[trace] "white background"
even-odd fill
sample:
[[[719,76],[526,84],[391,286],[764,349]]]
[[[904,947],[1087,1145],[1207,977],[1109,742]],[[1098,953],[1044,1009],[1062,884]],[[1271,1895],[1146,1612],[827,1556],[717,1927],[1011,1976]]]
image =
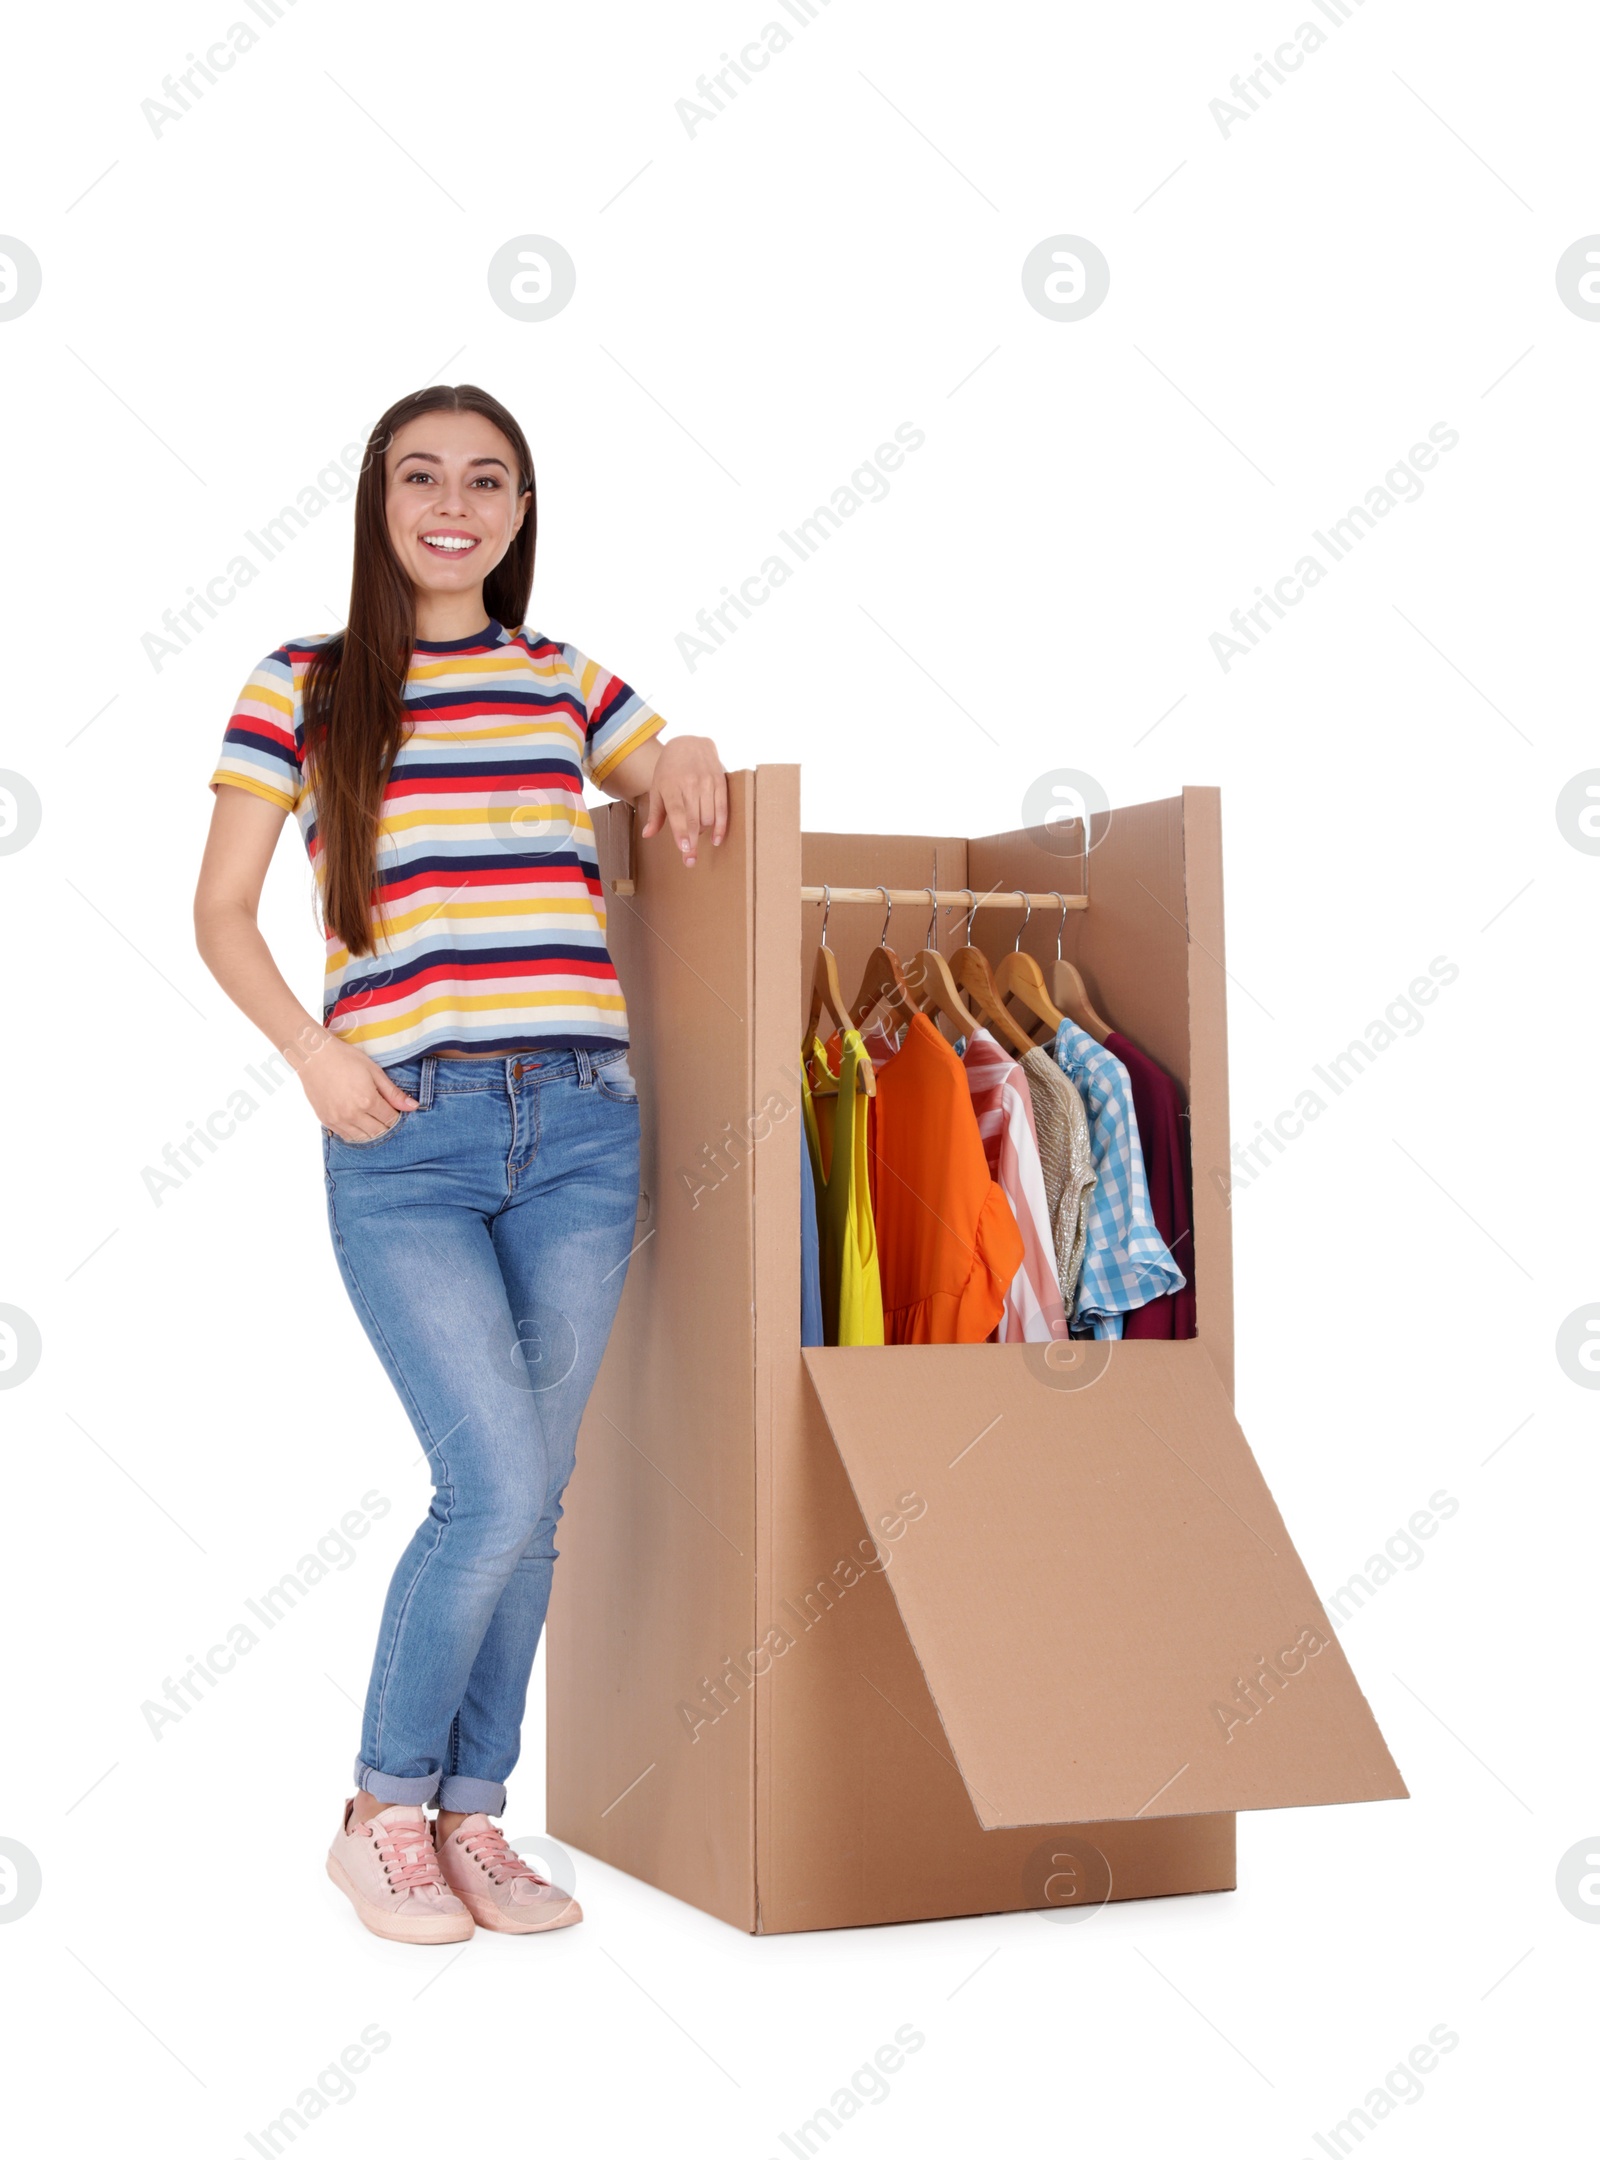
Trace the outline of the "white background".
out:
[[[803,32],[776,5],[379,8],[300,0],[268,31],[236,0],[14,25],[1,222],[44,266],[39,302],[0,328],[6,402],[8,682],[0,762],[39,792],[40,833],[0,862],[8,977],[6,1245],[0,1293],[41,1331],[39,1369],[4,1398],[6,1714],[0,1829],[40,1862],[40,1901],[0,1934],[8,2113],[71,2106],[83,2150],[234,2156],[372,2024],[390,2043],[297,2142],[315,2155],[606,2143],[637,2152],[769,2156],[905,2023],[926,2041],[827,2149],[1305,2155],[1441,2023],[1459,2040],[1367,2139],[1384,2155],[1541,2145],[1577,2100],[1586,1987],[1600,1938],[1557,1898],[1557,1864],[1597,1832],[1590,1679],[1575,1610],[1590,1564],[1594,1398],[1557,1364],[1560,1322],[1600,1296],[1593,1240],[1594,858],[1557,827],[1559,790],[1598,763],[1593,696],[1594,377],[1600,329],[1561,303],[1556,260],[1594,230],[1595,22],[1578,6],[1495,11],[1368,0],[1337,30],[1306,0],[1219,9],[828,4]],[[344,619],[351,519],[332,507],[159,670],[140,642],[403,393],[431,379],[481,382],[513,407],[534,444],[541,509],[533,625],[600,658],[735,766],[801,759],[809,828],[998,831],[1043,771],[1087,767],[1122,804],[1209,782],[1223,788],[1233,1125],[1247,1138],[1439,955],[1460,971],[1426,1016],[1235,1198],[1240,1418],[1324,1600],[1442,1489],[1460,1504],[1340,1636],[1413,1794],[1409,1801],[1241,1817],[1237,1892],[1117,1905],[1074,1927],[1034,1914],[755,1941],[578,1854],[584,1926],[548,1940],[478,1938],[458,1957],[369,1939],[323,1877],[386,1576],[427,1498],[419,1451],[345,1300],[327,1242],[316,1124],[291,1085],[157,1206],[142,1173],[234,1092],[263,1047],[198,962],[188,921],[214,754],[238,685],[272,647]],[[370,1490],[393,1504],[353,1559],[159,1741],[139,1707]],[[908,419],[926,445],[752,620],[691,669],[678,636]],[[1460,442],[1298,607],[1225,671],[1208,640],[1441,421]],[[556,236],[578,265],[574,302],[548,323],[513,321],[490,298],[488,259],[522,233]],[[1072,324],[1029,306],[1020,266],[1052,234],[1090,237],[1112,267],[1106,304]],[[314,1003],[321,958],[293,828],[275,861],[263,925],[299,993]],[[675,103],[774,18],[794,42],[691,137]],[[189,111],[154,131],[140,103],[240,19],[259,40]],[[1326,42],[1225,135],[1208,106],[1308,19]],[[506,1829],[542,1829],[542,1664]]]

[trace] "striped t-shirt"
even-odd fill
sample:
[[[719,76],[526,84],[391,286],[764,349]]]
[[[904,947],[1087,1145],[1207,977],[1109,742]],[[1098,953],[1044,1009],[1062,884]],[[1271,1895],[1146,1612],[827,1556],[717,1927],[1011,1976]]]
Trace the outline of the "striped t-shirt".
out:
[[[624,999],[606,947],[606,907],[582,778],[599,783],[666,723],[629,685],[572,647],[491,621],[478,635],[454,641],[417,640],[404,689],[409,727],[390,774],[380,812],[374,954],[354,956],[328,931],[322,1019],[331,1032],[387,1066],[443,1049],[493,1053],[532,1043],[600,1050],[628,1044]],[[302,687],[308,662],[324,636],[280,646],[251,673],[236,703],[210,783],[238,785],[295,813],[316,879],[321,877],[315,805],[303,771]]]

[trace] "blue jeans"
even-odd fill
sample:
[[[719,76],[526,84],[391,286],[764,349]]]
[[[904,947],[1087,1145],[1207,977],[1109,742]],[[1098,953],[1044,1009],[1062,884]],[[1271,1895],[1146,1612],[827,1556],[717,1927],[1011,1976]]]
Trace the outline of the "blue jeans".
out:
[[[625,1049],[529,1051],[513,1058],[417,1058],[386,1069],[420,1105],[375,1140],[352,1144],[323,1129],[328,1215],[339,1267],[356,1312],[414,1427],[434,1477],[433,1503],[399,1561],[387,1594],[364,1713],[356,1784],[388,1802],[437,1802],[448,1811],[501,1813],[518,1752],[527,1688],[548,1605],[563,1493],[574,1468],[578,1428],[614,1319],[637,1229],[640,1109]]]

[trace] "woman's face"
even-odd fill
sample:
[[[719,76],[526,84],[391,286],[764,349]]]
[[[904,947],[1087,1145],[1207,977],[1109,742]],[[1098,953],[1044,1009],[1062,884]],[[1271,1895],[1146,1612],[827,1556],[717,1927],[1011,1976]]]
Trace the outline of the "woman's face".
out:
[[[502,433],[487,419],[474,413],[442,411],[418,416],[397,431],[385,457],[387,527],[394,552],[417,589],[442,596],[476,589],[507,551],[527,511],[531,495],[519,489],[515,452]]]

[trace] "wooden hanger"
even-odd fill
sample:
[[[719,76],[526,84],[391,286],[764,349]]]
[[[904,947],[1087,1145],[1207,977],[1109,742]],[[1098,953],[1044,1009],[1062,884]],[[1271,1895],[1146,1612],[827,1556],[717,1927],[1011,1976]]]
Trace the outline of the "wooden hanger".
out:
[[[1019,1058],[1036,1045],[1006,1010],[994,973],[986,955],[971,942],[971,931],[978,903],[971,888],[965,888],[970,904],[965,923],[965,942],[951,957],[950,965],[952,976],[974,1006],[991,1033],[1000,1037],[1011,1046]]]
[[[835,953],[827,943],[827,925],[831,904],[830,888],[824,883],[824,913],[821,931],[821,941],[815,958],[810,1005],[802,1040],[802,1057],[809,1055],[819,1022],[825,1016],[840,1029],[852,1025],[839,978]]]
[[[1056,954],[1053,964],[1051,986],[1054,1001],[1068,1018],[1103,1045],[1113,1029],[1095,1010],[1082,976],[1074,965],[1063,958],[1060,949],[1066,909],[1063,901],[1056,942]]]
[[[930,1007],[946,1016],[965,1034],[970,1036],[980,1024],[964,1002],[948,961],[935,945],[938,906],[936,887],[923,888],[930,893],[931,914],[925,947],[906,964],[905,975],[908,993],[916,1010],[926,1011]]]
[[[1000,998],[1013,998],[1049,1027],[1053,1036],[1065,1017],[1049,997],[1044,976],[1037,962],[1021,949],[1023,935],[1031,918],[1031,903],[1021,889],[1017,889],[1027,911],[1013,949],[1004,955],[993,976]],[[1066,906],[1062,900],[1062,921],[1064,925]]]
[[[825,939],[831,903],[829,888],[824,884],[824,914],[820,942],[814,965],[811,1001],[801,1047],[802,1064],[811,1059],[816,1069],[812,1082],[813,1096],[838,1095],[838,1080],[826,1062],[825,1045],[819,1033],[819,1024],[825,1017],[837,1027],[842,1040],[845,1029],[855,1027],[846,1005],[838,973],[836,955]],[[869,1058],[859,1062],[856,1068],[859,1090],[863,1095],[876,1095],[875,1071]]]
[[[903,1026],[911,1008],[912,1000],[904,969],[897,955],[888,944],[888,931],[893,909],[887,887],[879,885],[885,897],[886,912],[879,942],[868,956],[852,1011],[854,1024],[863,1031],[876,1019],[891,1020],[895,1028]],[[886,1003],[893,1010],[890,1015],[880,1016],[877,1009]]]

